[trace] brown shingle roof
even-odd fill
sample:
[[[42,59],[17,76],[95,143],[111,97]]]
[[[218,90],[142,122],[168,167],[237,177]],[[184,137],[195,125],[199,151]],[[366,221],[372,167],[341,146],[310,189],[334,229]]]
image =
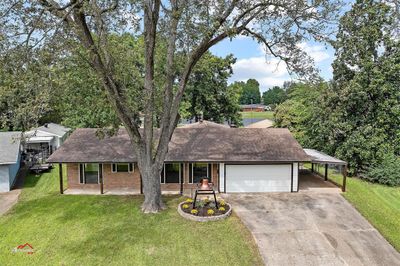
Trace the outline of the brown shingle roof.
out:
[[[176,128],[170,143],[166,161],[178,161],[183,162],[193,161],[216,162],[278,162],[309,161],[310,159],[299,144],[287,129],[273,128],[264,129],[256,128],[232,128],[216,125],[210,122],[202,123]],[[101,139],[96,136],[97,129],[77,129],[58,150],[53,153],[47,161],[53,163],[64,162],[136,162],[136,156],[125,129],[120,129],[118,135]]]

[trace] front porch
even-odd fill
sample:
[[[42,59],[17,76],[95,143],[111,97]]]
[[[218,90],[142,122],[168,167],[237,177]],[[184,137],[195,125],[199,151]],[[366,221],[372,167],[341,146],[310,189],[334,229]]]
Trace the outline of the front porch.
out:
[[[136,163],[69,163],[65,164],[59,163],[59,181],[61,194],[80,195],[96,195],[100,194],[111,195],[136,195],[143,194],[143,190],[140,172]],[[206,163],[188,162],[182,163],[179,162],[175,163],[165,163],[160,179],[162,193],[166,195],[175,195],[179,194],[188,196],[192,196],[200,179],[206,177],[214,184],[214,188],[218,191],[219,175],[219,164],[215,163]],[[65,173],[67,181],[65,184],[64,180]],[[124,170],[122,166],[126,166]]]
[[[140,195],[142,194],[140,190],[139,189],[127,188],[113,188],[115,189],[110,189],[103,191],[104,192],[100,195]],[[85,189],[79,188],[69,188],[65,190],[64,189],[64,194],[69,195],[99,195],[99,190],[97,189],[91,189],[83,188]],[[181,193],[178,191],[162,191],[163,196],[164,195],[178,195]]]

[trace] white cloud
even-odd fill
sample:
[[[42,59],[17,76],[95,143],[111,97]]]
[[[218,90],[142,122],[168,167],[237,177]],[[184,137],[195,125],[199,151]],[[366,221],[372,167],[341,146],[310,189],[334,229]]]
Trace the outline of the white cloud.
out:
[[[325,46],[319,45],[311,45],[305,42],[301,42],[303,43],[298,44],[298,47],[302,49],[305,52],[312,58],[314,59],[315,63],[318,63],[330,58],[330,56],[329,54],[324,47]]]
[[[267,61],[265,54],[265,47],[259,44],[258,51],[259,56],[256,56],[248,58],[239,59],[233,66],[233,74],[229,81],[229,82],[240,81],[246,81],[251,78],[256,79],[260,84],[260,90],[264,91],[274,86],[282,86],[284,82],[291,79],[287,71],[285,63],[276,58],[273,57]],[[330,58],[329,54],[322,45],[311,45],[305,42],[298,45],[305,52],[314,59],[315,63],[317,64]]]
[[[284,81],[290,79],[286,69],[285,63],[278,60],[279,59],[274,58],[268,61],[266,59],[264,56],[260,56],[256,57],[252,57],[238,60],[233,66],[233,74],[229,81],[231,82],[238,81],[246,81],[251,78],[256,79],[260,84],[260,88],[262,92],[273,86],[279,85],[278,86],[282,85]]]

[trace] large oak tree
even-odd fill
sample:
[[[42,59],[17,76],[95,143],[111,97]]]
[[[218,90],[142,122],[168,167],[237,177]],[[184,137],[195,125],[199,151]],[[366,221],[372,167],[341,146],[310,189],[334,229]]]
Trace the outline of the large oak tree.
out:
[[[168,144],[179,119],[179,107],[194,66],[210,48],[225,39],[229,39],[239,35],[249,36],[262,44],[265,49],[267,57],[277,57],[286,63],[288,70],[304,78],[314,77],[315,73],[312,61],[298,44],[311,39],[322,41],[329,37],[340,5],[339,0],[216,0],[212,1],[196,0],[172,0],[168,1],[152,0],[132,1],[64,0],[21,0],[1,5],[0,18],[0,33],[2,37],[0,56],[6,54],[8,50],[25,48],[27,57],[31,56],[36,46],[46,45],[55,49],[69,53],[68,45],[72,42],[78,42],[82,47],[73,51],[87,60],[97,75],[105,90],[107,97],[120,121],[127,130],[138,159],[138,166],[142,176],[145,199],[141,209],[147,213],[157,212],[165,207],[162,201],[159,177],[168,149]],[[110,40],[110,35],[127,33],[144,37],[144,62],[136,69],[122,69],[116,66],[115,58]],[[118,78],[117,71],[125,71],[124,76],[137,84],[139,91],[135,104],[130,104],[124,80]],[[156,101],[161,101],[162,108],[159,129],[155,130]],[[139,130],[140,126],[139,113],[144,115],[143,130]],[[164,51],[160,56],[156,56],[156,51]],[[184,57],[184,61],[177,60],[178,55]],[[164,50],[159,48],[165,44]]]

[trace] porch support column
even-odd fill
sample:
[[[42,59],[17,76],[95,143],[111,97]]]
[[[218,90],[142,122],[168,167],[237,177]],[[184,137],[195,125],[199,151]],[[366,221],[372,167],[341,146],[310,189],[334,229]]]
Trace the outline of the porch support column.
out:
[[[342,192],[345,192],[346,190],[346,186],[347,170],[347,165],[344,165],[343,170],[343,181],[342,188]]]
[[[99,169],[100,185],[100,194],[104,194],[104,187],[103,172],[103,164],[99,164]]]
[[[185,170],[186,168],[184,163],[181,163],[180,166],[181,169],[180,174],[180,194],[183,195],[183,182],[185,175],[186,170],[185,172]]]
[[[63,194],[63,174],[62,163],[59,163],[59,174],[60,190],[60,194]]]
[[[328,179],[328,164],[325,164],[325,174],[324,178],[325,176],[325,181],[329,180]]]

